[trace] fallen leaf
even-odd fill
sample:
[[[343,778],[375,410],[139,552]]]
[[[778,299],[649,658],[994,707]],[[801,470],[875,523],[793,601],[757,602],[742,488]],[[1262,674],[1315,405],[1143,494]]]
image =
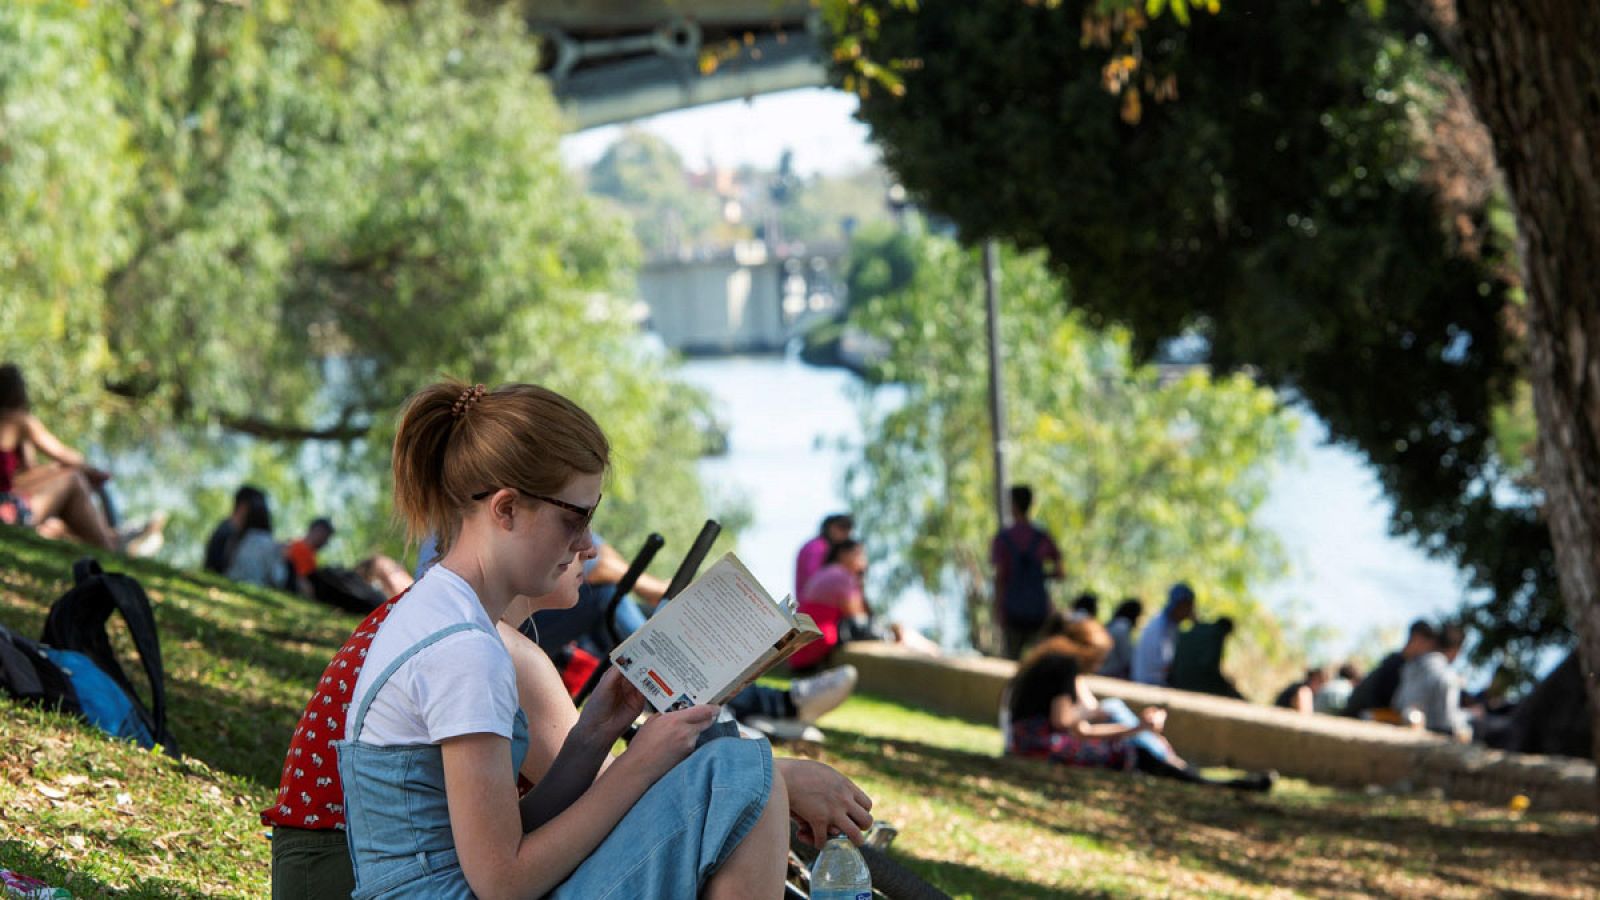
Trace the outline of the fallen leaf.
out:
[[[132,799],[131,794],[126,792],[122,792],[115,795],[115,804],[119,806],[124,806],[130,804]]]
[[[38,793],[48,798],[56,800],[64,799],[68,796],[67,792],[46,784],[36,784],[35,789]]]
[[[60,784],[71,787],[79,786],[87,784],[89,780],[88,776],[77,774],[64,775],[58,780]]]
[[[66,836],[65,842],[74,849],[81,851],[86,849],[86,839],[81,835],[74,834]]]

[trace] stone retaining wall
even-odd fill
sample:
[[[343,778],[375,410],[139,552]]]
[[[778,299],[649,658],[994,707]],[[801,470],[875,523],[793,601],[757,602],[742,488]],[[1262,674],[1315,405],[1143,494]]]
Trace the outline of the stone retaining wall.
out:
[[[1234,700],[1087,675],[1087,687],[1099,696],[1120,698],[1135,709],[1158,704],[1168,708],[1167,735],[1190,762],[1253,770],[1274,769],[1287,776],[1348,787],[1378,786],[1389,789],[1438,788],[1451,797],[1503,805],[1516,795],[1526,795],[1537,808],[1593,810],[1599,800],[1594,763],[1582,760],[1517,754],[1455,744],[1435,735],[1392,726],[1330,716],[1308,716]],[[914,706],[982,723],[996,723],[1001,694],[1016,669],[1013,662],[989,658],[936,659],[909,654],[887,644],[853,643],[842,651],[837,661],[855,664],[861,675],[860,689]]]

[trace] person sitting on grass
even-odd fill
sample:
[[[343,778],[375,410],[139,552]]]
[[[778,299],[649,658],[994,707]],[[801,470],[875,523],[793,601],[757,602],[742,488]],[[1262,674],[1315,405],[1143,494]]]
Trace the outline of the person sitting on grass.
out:
[[[1313,707],[1315,712],[1330,715],[1343,715],[1354,690],[1363,681],[1360,669],[1352,662],[1345,662],[1338,669],[1335,675],[1326,681],[1315,693]]]
[[[1326,668],[1314,667],[1307,670],[1305,677],[1287,686],[1275,699],[1275,706],[1297,712],[1308,716],[1314,712],[1317,693],[1325,686],[1329,679],[1329,674]]]
[[[1135,647],[1131,667],[1131,679],[1140,683],[1159,686],[1168,686],[1176,650],[1177,640],[1183,623],[1195,619],[1196,600],[1194,592],[1187,583],[1178,582],[1170,588],[1166,606],[1146,624]]]
[[[96,491],[111,477],[108,472],[89,465],[83,454],[67,446],[32,413],[26,382],[18,366],[9,363],[0,366],[0,523],[30,527],[44,537],[55,539],[73,537],[86,544],[106,550],[138,549],[135,542],[149,538],[145,532],[120,539],[95,501]],[[47,465],[33,465],[31,454],[36,451],[53,462]]]
[[[1253,774],[1235,779],[1212,779],[1184,761],[1163,735],[1166,710],[1150,706],[1134,716],[1124,704],[1097,700],[1080,675],[1098,667],[1112,641],[1102,625],[1086,619],[1067,620],[1057,611],[1046,624],[1043,640],[1027,655],[1007,689],[1010,732],[1006,752],[1022,757],[1044,759],[1070,766],[1130,770],[1191,783],[1255,791],[1269,791],[1275,779],[1271,773]]]
[[[231,561],[230,554],[238,536],[243,532],[245,522],[253,505],[258,502],[266,504],[266,496],[262,490],[252,485],[244,484],[235,491],[232,512],[217,524],[208,538],[204,548],[202,566],[206,571],[225,575]]]
[[[1452,623],[1438,627],[1435,648],[1406,662],[1393,698],[1394,708],[1400,712],[1402,720],[1463,742],[1470,740],[1473,731],[1471,717],[1461,708],[1462,678],[1452,667],[1463,646],[1465,635],[1461,626]]]
[[[1386,656],[1379,665],[1355,686],[1346,703],[1344,715],[1365,718],[1397,724],[1400,719],[1394,708],[1394,698],[1400,683],[1402,670],[1408,662],[1435,651],[1438,647],[1438,634],[1432,623],[1420,618],[1409,625],[1406,642],[1402,648]]]
[[[1123,600],[1114,611],[1107,629],[1112,640],[1112,647],[1097,673],[1103,676],[1127,679],[1131,677],[1134,652],[1133,632],[1143,612],[1142,602],[1135,597]]]
[[[224,574],[231,580],[265,587],[282,588],[286,582],[288,570],[284,560],[281,547],[273,536],[271,518],[267,500],[264,494],[258,492],[247,498],[245,514],[223,553],[227,562]]]
[[[818,534],[803,544],[797,554],[794,595],[797,599],[803,595],[810,580],[826,563],[829,550],[832,546],[851,538],[854,530],[854,520],[847,512],[827,515],[822,521]]]
[[[305,597],[312,598],[316,596],[311,578],[312,574],[318,567],[318,552],[326,546],[336,532],[331,520],[320,516],[310,523],[304,536],[289,543],[283,549],[283,554],[290,571],[290,588]]]

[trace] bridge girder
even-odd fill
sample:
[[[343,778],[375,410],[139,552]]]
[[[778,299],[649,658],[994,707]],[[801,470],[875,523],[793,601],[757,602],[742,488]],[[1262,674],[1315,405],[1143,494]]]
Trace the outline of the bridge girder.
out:
[[[676,109],[827,83],[818,37],[819,22],[809,3],[766,0],[702,0],[698,2],[638,2],[634,0],[529,0],[523,5],[532,31],[542,40],[542,67],[575,130],[623,122]]]

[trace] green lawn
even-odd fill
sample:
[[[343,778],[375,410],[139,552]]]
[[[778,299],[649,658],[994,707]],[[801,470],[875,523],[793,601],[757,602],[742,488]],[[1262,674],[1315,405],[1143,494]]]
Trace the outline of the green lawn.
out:
[[[816,755],[855,778],[876,800],[875,812],[902,829],[895,849],[905,862],[954,895],[978,898],[1203,894],[1233,896],[1416,894],[1434,896],[1594,896],[1600,892],[1594,817],[1504,810],[1424,799],[1338,792],[1290,781],[1269,797],[1244,797],[1112,773],[1070,770],[1000,757],[997,731],[860,696],[823,721],[830,740]],[[62,718],[0,703],[0,866],[35,875],[87,897],[265,896],[268,885],[268,845],[255,813],[272,795],[289,733],[314,680],[356,619],[300,600],[142,562],[105,558],[109,566],[137,575],[155,600],[168,672],[172,726],[186,753],[180,760],[139,751]],[[66,588],[73,549],[0,528],[0,621],[29,635],[39,631],[47,605]]]

